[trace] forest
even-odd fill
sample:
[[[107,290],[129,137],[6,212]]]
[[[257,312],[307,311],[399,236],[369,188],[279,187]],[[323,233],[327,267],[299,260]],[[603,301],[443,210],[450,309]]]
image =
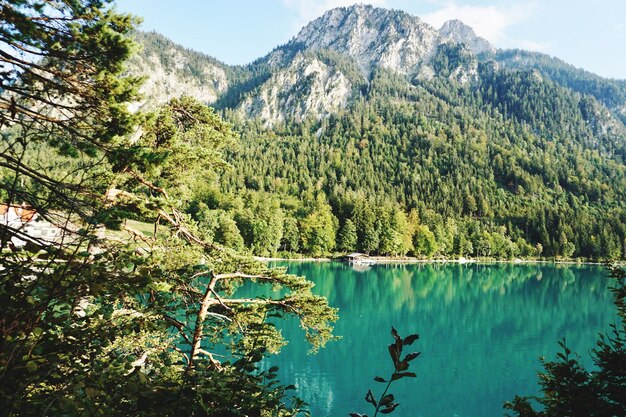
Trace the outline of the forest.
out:
[[[620,259],[624,257],[625,231],[624,191],[625,179],[623,126],[602,135],[599,127],[587,122],[588,114],[600,113],[600,104],[594,97],[581,95],[540,77],[536,70],[495,72],[486,65],[481,67],[480,85],[476,88],[438,80],[408,84],[405,78],[381,70],[374,73],[364,96],[344,111],[323,120],[291,120],[268,129],[259,121],[239,121],[228,108],[222,112],[241,134],[241,146],[227,154],[232,167],[226,172],[220,184],[201,196],[190,214],[213,229],[215,240],[233,239],[256,254],[289,256],[294,251],[316,256],[337,252],[360,251],[379,255],[431,257],[536,258]],[[242,238],[222,235],[223,220],[209,219],[206,207],[234,220]],[[265,232],[275,237],[274,241],[263,236]],[[242,223],[242,217],[255,220]]]
[[[266,120],[245,118],[237,106],[245,99],[261,94],[275,66],[266,56],[246,66],[231,67],[203,55],[184,50],[156,33],[138,33],[138,40],[145,45],[145,54],[171,63],[173,50],[188,57],[181,76],[202,80],[199,75],[208,64],[223,69],[229,88],[218,97],[214,108],[237,132],[239,143],[225,150],[228,165],[219,181],[204,183],[186,210],[212,240],[262,256],[328,256],[355,251],[396,257],[441,258],[472,257],[487,259],[539,258],[593,260],[623,259],[625,254],[624,167],[626,129],[620,109],[624,104],[624,85],[617,80],[607,80],[541,54],[512,50],[477,59],[461,46],[441,45],[433,61],[437,76],[427,81],[376,67],[367,77],[347,57],[330,50],[308,50],[289,44],[275,48],[284,57],[303,56],[316,59],[338,70],[353,82],[352,100],[344,109],[325,117],[287,117],[284,121],[268,125]],[[477,63],[476,79],[469,83],[458,82],[451,74],[459,68]],[[307,91],[306,82],[298,91]]]

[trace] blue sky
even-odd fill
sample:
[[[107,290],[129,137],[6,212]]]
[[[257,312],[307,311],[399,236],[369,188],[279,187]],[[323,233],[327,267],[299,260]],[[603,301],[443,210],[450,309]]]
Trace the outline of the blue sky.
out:
[[[478,34],[484,37],[497,47],[531,49],[558,57],[574,65],[607,77],[626,79],[626,0],[620,0],[417,0],[371,0],[362,2],[378,6],[402,10],[419,17],[438,28],[446,19],[457,18],[472,26]],[[294,36],[304,24],[334,7],[351,5],[356,2],[349,0],[117,0],[118,10],[139,15],[144,19],[142,30],[155,30],[186,47],[206,53],[228,64],[244,64],[262,56]]]

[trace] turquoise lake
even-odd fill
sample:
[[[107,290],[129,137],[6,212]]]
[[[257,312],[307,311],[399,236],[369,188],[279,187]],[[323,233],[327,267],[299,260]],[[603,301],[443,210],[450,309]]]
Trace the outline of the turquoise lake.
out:
[[[268,365],[279,365],[281,383],[297,385],[296,394],[309,403],[313,417],[347,416],[350,411],[373,415],[371,406],[363,399],[368,389],[379,395],[384,385],[373,381],[374,376],[388,377],[392,367],[387,348],[392,339],[390,333],[392,324],[404,336],[417,332],[421,338],[409,348],[423,353],[411,363],[411,370],[417,373],[417,378],[406,378],[393,383],[391,390],[400,404],[392,416],[454,417],[488,417],[505,415],[502,404],[516,396],[538,393],[537,371],[541,369],[539,357],[554,358],[560,338],[565,338],[569,347],[581,355],[584,363],[590,364],[589,352],[598,333],[617,320],[606,272],[602,266],[578,266],[543,264],[463,264],[376,265],[366,270],[357,270],[344,263],[289,262],[271,264],[287,266],[290,273],[306,276],[316,284],[314,291],[328,298],[331,305],[340,308],[335,333],[343,338],[329,344],[316,355],[307,355],[309,348],[297,323],[291,320],[281,326],[284,335],[290,342],[278,356],[270,357]]]

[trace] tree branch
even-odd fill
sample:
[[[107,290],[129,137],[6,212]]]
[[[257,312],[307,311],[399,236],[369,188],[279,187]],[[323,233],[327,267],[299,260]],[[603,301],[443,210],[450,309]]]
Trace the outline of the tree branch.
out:
[[[212,271],[210,273],[211,279],[208,284],[201,302],[200,309],[197,315],[191,348],[190,356],[190,360],[188,365],[188,369],[193,368],[194,360],[201,347],[204,321],[205,321],[209,306],[211,305],[211,297],[214,292],[214,288],[218,280],[215,276]]]

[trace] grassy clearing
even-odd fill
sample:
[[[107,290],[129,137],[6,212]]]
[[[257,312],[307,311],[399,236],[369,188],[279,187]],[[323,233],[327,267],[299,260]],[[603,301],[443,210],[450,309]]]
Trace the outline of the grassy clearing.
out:
[[[125,225],[127,227],[141,233],[147,237],[152,237],[154,234],[154,224],[142,222],[134,220],[126,220]],[[126,230],[124,230],[124,226],[122,226],[121,230],[106,229],[106,235],[113,238],[124,240],[128,240],[132,238],[132,235]]]

